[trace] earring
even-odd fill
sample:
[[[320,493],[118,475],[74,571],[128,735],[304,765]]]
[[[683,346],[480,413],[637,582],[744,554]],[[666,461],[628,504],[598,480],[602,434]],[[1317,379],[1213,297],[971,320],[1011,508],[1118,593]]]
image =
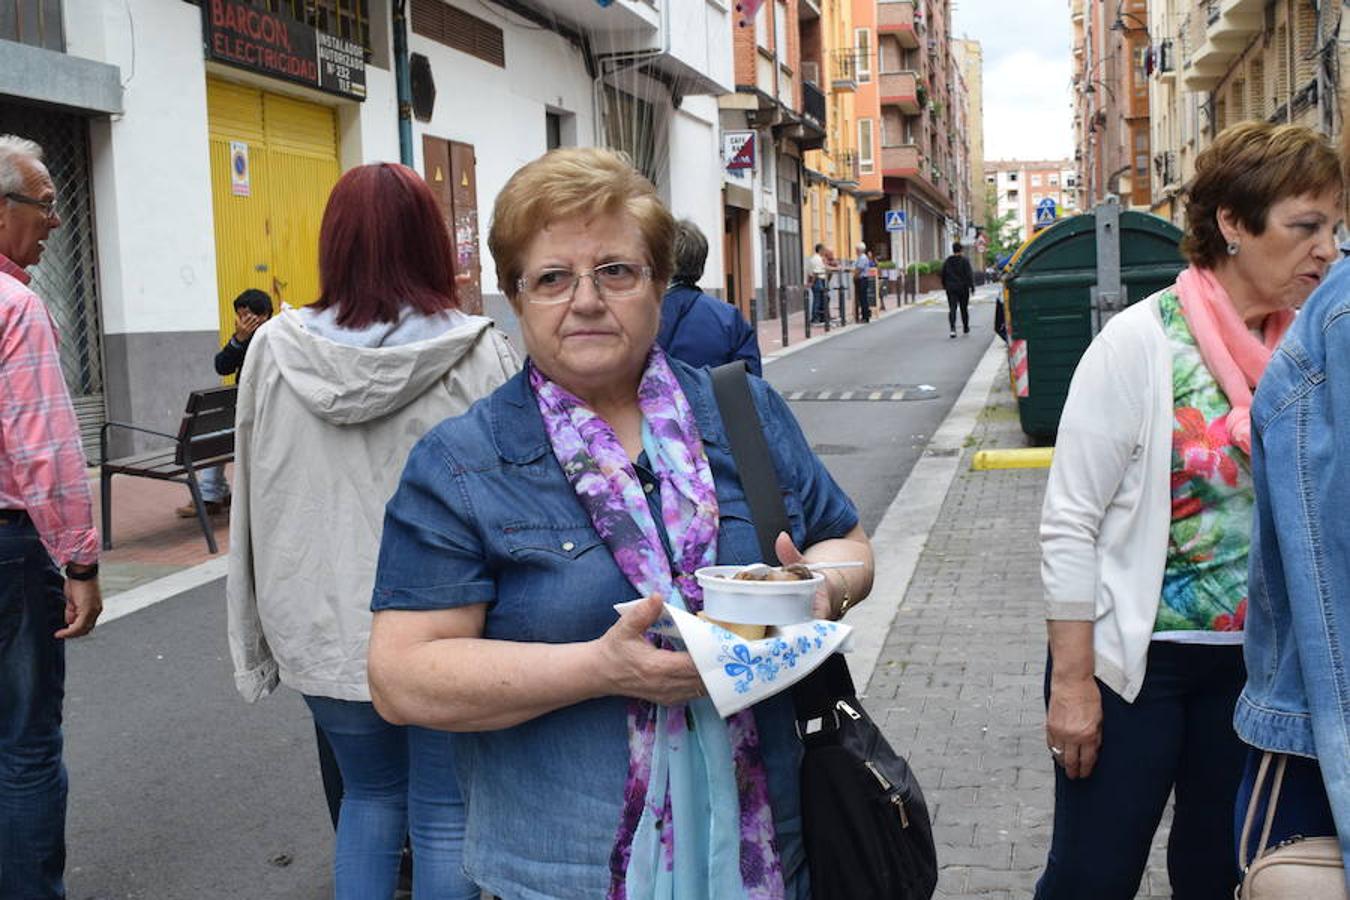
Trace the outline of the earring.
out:
[[[1227,242],[1226,251],[1229,256],[1234,256],[1238,255],[1240,248],[1239,244],[1236,240]]]

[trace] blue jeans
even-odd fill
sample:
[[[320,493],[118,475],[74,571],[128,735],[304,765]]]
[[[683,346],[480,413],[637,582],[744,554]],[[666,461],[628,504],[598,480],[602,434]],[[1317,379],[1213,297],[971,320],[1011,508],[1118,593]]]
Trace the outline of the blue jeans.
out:
[[[1231,900],[1238,877],[1232,822],[1233,807],[1247,752],[1232,728],[1233,710],[1246,678],[1241,646],[1191,645],[1152,641],[1143,688],[1131,704],[1099,682],[1103,714],[1101,751],[1090,777],[1070,781],[1056,765],[1055,808],[1052,842],[1045,871],[1036,888],[1036,899],[1133,900],[1145,869],[1152,841],[1170,794],[1175,789],[1174,813],[1167,854],[1169,878],[1175,900]],[[1047,664],[1046,697],[1051,670]]]
[[[812,279],[811,286],[813,301],[811,320],[822,322],[829,318],[827,285],[823,279]]]
[[[197,474],[197,479],[203,502],[220,502],[230,495],[230,487],[226,478],[224,465],[211,467],[201,470]]]
[[[26,516],[17,522],[0,523],[0,896],[6,900],[64,899],[65,829],[67,777],[62,761],[62,709],[65,667],[64,644],[52,635],[65,624],[63,580]]]
[[[305,699],[317,724],[332,746],[345,785],[336,839],[335,900],[359,900],[392,896],[395,890],[405,836],[412,837],[414,897],[441,900],[478,900],[481,892],[462,872],[465,812],[454,769],[452,734],[417,727],[392,725],[381,719],[372,704],[306,695]]]

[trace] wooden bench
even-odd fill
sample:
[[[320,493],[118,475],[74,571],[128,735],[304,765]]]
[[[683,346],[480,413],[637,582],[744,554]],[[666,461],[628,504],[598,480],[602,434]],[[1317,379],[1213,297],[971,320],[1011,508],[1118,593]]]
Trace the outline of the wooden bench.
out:
[[[100,437],[101,456],[102,544],[104,550],[112,550],[112,477],[119,474],[187,484],[210,554],[216,554],[218,549],[198,484],[196,471],[231,462],[234,457],[234,430],[237,387],[229,386],[194,391],[190,393],[177,436],[126,423],[109,421],[102,426]],[[108,458],[108,436],[111,429],[121,429],[173,440],[173,446],[114,460]]]

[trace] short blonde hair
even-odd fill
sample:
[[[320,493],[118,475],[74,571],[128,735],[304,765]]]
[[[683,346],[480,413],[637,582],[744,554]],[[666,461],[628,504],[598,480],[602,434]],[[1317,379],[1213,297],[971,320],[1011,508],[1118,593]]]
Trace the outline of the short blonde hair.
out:
[[[1186,231],[1181,248],[1190,261],[1201,268],[1213,268],[1226,257],[1226,243],[1218,224],[1219,209],[1229,209],[1242,226],[1256,236],[1264,233],[1269,207],[1286,198],[1335,192],[1338,198],[1343,196],[1343,178],[1340,163],[1329,141],[1322,134],[1302,126],[1249,121],[1224,129],[1196,159],[1196,172],[1187,190]]]
[[[613,150],[592,147],[556,149],[520,168],[508,181],[496,199],[487,243],[494,259],[499,287],[517,307],[517,283],[523,272],[523,260],[530,243],[549,224],[574,217],[591,218],[597,215],[627,213],[635,219],[647,249],[653,282],[663,288],[673,272],[676,223],[650,182],[632,166],[625,156]]]

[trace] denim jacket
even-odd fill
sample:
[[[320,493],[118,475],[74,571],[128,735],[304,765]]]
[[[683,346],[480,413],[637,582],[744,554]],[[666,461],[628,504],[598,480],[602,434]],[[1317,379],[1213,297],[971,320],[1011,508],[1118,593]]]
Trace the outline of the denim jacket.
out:
[[[528,382],[522,372],[457,419],[448,420],[428,433],[410,454],[399,489],[388,505],[373,600],[373,609],[441,609],[486,602],[484,638],[528,642],[576,642],[597,639],[617,620],[612,605],[637,596],[593,527],[554,455]],[[605,895],[628,767],[627,700],[607,697],[569,706],[506,729],[456,735],[456,761],[467,804],[464,868],[487,891],[510,900],[589,900]],[[844,535],[858,523],[857,511],[813,452],[783,400],[764,381],[750,379],[798,547]],[[713,476],[720,515],[717,562],[726,564],[759,561],[755,530],[706,373],[672,359],[671,365],[694,412]],[[778,847],[792,896],[802,897],[806,885],[797,782],[801,755],[788,694],[781,694],[753,706],[767,773]]]
[[[1265,371],[1252,406],[1253,438],[1252,471],[1258,504],[1251,545],[1245,651],[1248,682],[1236,708],[1235,727],[1244,741],[1258,748],[1318,759],[1336,823],[1343,857],[1350,863],[1350,264],[1341,263],[1311,297]]]

